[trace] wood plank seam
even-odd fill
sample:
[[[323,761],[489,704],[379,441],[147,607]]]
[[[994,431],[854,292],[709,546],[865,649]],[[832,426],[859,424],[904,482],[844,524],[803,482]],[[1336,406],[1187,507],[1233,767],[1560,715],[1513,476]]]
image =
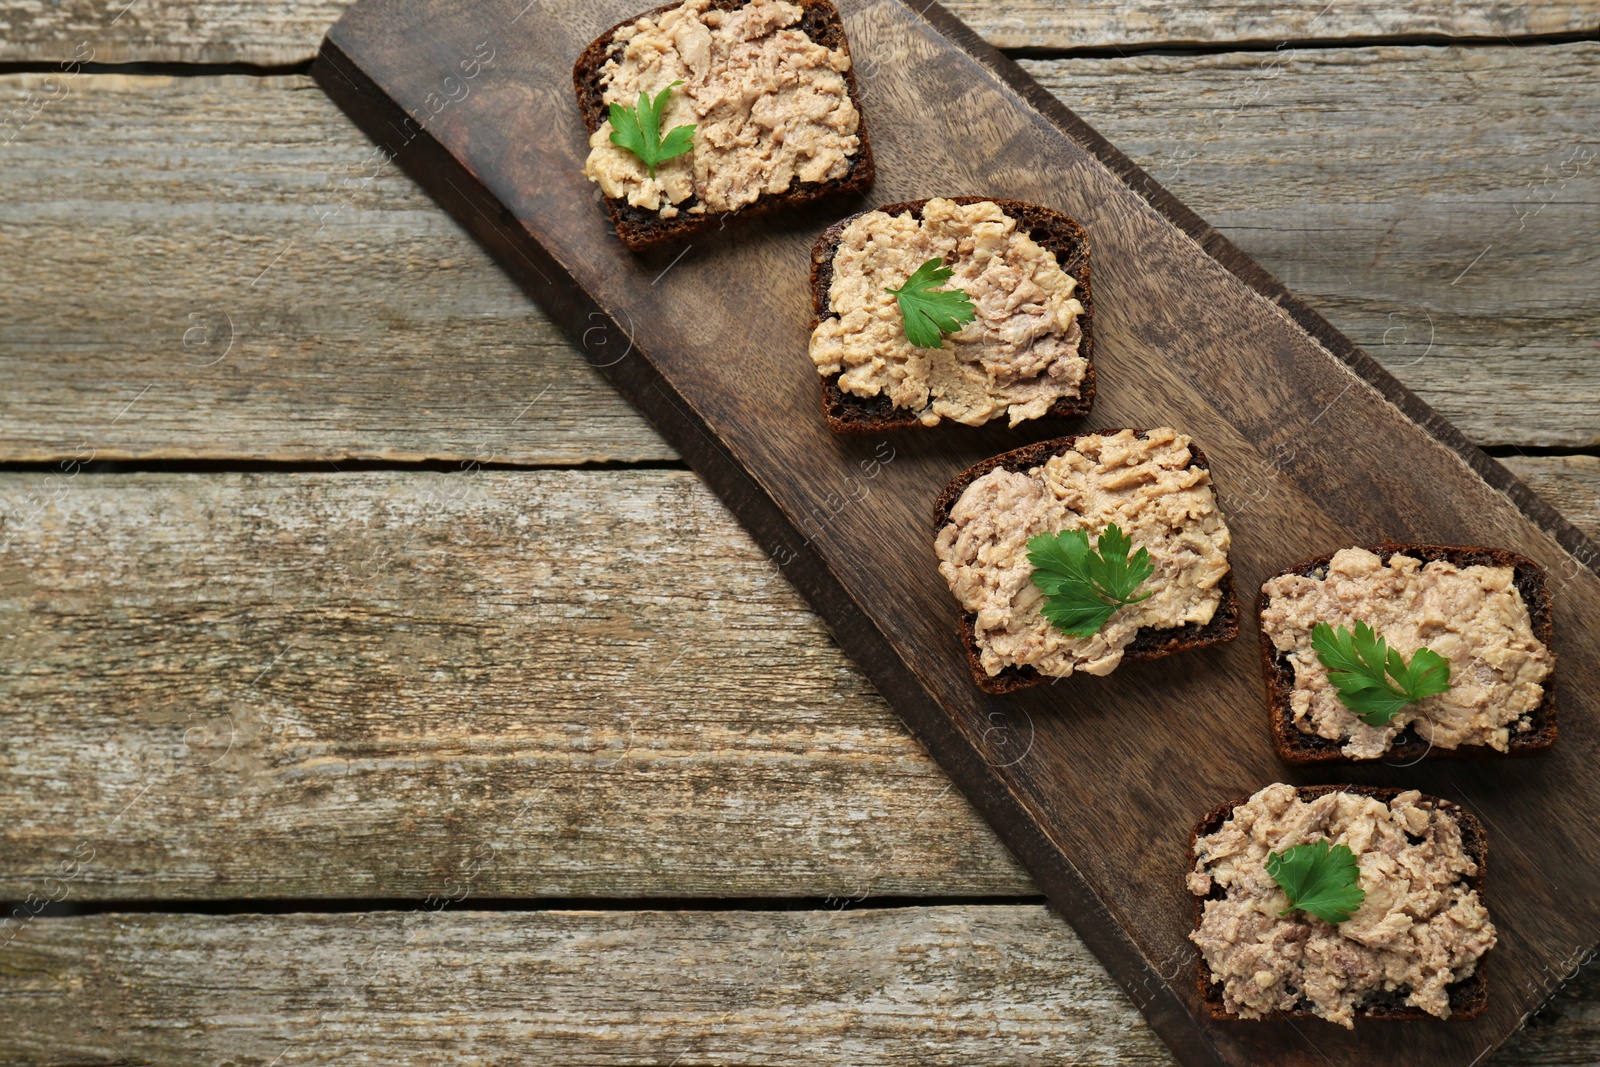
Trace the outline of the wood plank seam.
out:
[[[1363,35],[1269,39],[1251,38],[1216,42],[1160,41],[1123,45],[1046,46],[1000,45],[996,49],[1009,58],[1044,61],[1087,59],[1130,59],[1145,55],[1197,57],[1255,53],[1281,53],[1299,50],[1322,50],[1372,48],[1419,48],[1450,47],[1471,48],[1512,46],[1521,49],[1532,49],[1600,40],[1600,27],[1555,33],[1519,36],[1498,34],[1470,35],[1427,34]]]
[[[1352,35],[1340,37],[1248,38],[1210,42],[1172,40],[1120,45],[996,45],[998,51],[1009,58],[1034,60],[1127,59],[1147,54],[1194,57],[1259,52],[1280,53],[1304,49],[1411,48],[1438,47],[1515,47],[1523,50],[1600,40],[1600,27],[1541,34],[1508,35],[1504,34],[1459,35],[1437,34]],[[57,60],[0,60],[0,76],[22,74],[151,76],[182,78],[227,76],[272,77],[308,74],[314,59],[309,57],[289,62],[273,63],[206,61],[157,61],[99,62],[80,58]],[[93,54],[92,46],[86,39],[77,46],[81,54]]]
[[[1208,46],[1221,42],[1239,45],[1300,39],[1410,39],[1430,36],[1445,40],[1507,37],[1518,40],[1593,30],[1600,14],[1593,0],[1491,8],[1466,0],[1436,0],[1430,4],[1395,7],[1372,0],[1343,1],[1330,11],[1319,5],[1289,7],[1250,0],[1219,0],[1192,8],[1173,8],[1156,0],[1093,0],[1072,6],[1044,0],[955,0],[951,8],[997,45],[1069,48],[1086,45],[1113,48]],[[126,17],[116,16],[89,0],[62,0],[45,5],[17,4],[0,48],[0,59],[57,61],[86,36],[98,43],[102,57],[112,61],[280,62],[310,59],[322,34],[344,9],[348,0],[289,0],[264,18],[259,8],[232,0],[144,0]]]

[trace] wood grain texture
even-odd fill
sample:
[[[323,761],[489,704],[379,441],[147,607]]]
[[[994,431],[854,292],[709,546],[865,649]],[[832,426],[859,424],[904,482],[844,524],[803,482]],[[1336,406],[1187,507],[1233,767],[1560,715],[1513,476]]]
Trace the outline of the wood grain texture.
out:
[[[406,912],[267,916],[112,915],[30,921],[8,943],[0,986],[0,1064],[34,1067],[75,1067],[84,1063],[151,1062],[171,1067],[323,1063],[439,1065],[489,1063],[688,1065],[739,1062],[881,1065],[1070,1063],[1077,1067],[1165,1067],[1174,1061],[1072,931],[1041,906],[985,906],[772,912],[473,912],[469,899]],[[1600,967],[1580,972],[1486,1067],[1590,1064],[1600,1058]]]
[[[0,476],[0,702],[10,709],[4,771],[12,801],[0,833],[0,900],[55,892],[44,885],[85,841],[95,857],[71,882],[72,899],[447,895],[468,881],[474,896],[645,897],[1029,894],[1038,892],[718,502],[686,471],[223,475]]]
[[[1493,38],[1594,30],[1600,23],[1600,3],[1590,0],[1523,5],[1500,2],[1484,5],[1454,0],[1399,6],[1368,0],[1291,7],[1258,0],[1217,0],[1175,7],[1153,0],[1091,0],[1073,5],[1055,0],[954,0],[946,6],[996,46],[1010,48],[1146,47],[1157,44],[1206,44],[1427,34]],[[139,0],[131,5],[99,3],[95,0],[7,0],[0,8],[0,62],[58,62],[82,57],[89,48],[98,62],[161,62],[287,64],[311,60],[324,33],[348,5],[348,0],[285,0],[267,5],[240,0]]]
[[[93,850],[67,891],[76,900],[346,897],[500,896],[947,896],[1038,892],[711,493],[687,472],[487,472],[471,474],[0,476],[0,702],[11,708],[4,768],[11,798],[0,834],[0,899],[56,896],[62,864]],[[1516,471],[1593,534],[1600,534],[1600,459],[1513,460]]]
[[[1567,457],[1513,457],[1501,461],[1568,518],[1588,532],[1591,538],[1600,539],[1600,457],[1579,455]]]
[[[825,220],[807,210],[788,220],[731,229],[682,266],[629,258],[611,243],[579,171],[582,129],[533,156],[520,148],[536,130],[558,129],[573,107],[560,87],[574,54],[628,9],[614,5],[544,5],[521,27],[510,5],[366,1],[332,29],[315,76],[476,234],[571,329],[598,310],[630,347],[607,372],[786,567],[839,639],[1130,992],[1154,972],[1161,982],[1139,1006],[1184,1063],[1451,1062],[1495,1047],[1548,990],[1548,965],[1600,937],[1600,913],[1576,901],[1590,878],[1580,841],[1566,870],[1531,866],[1525,855],[1500,858],[1498,919],[1519,932],[1496,949],[1502,988],[1481,1021],[1388,1034],[1370,1030],[1316,1039],[1275,1024],[1236,1030],[1194,1019],[1194,985],[1163,969],[1187,949],[1184,895],[1161,856],[1182,856],[1185,817],[1278,772],[1261,738],[1238,737],[1232,720],[1260,691],[1241,649],[1211,650],[1168,672],[1157,667],[1005,703],[981,700],[952,655],[948,595],[907,533],[925,521],[928,488],[995,448],[994,434],[919,435],[889,464],[829,436],[817,420],[772,420],[770,411],[815,409],[816,382],[787,353],[803,350],[804,328],[785,329],[783,309],[799,302],[800,274],[786,274]],[[977,188],[1058,208],[1083,221],[1096,240],[1112,291],[1106,381],[1123,380],[1096,412],[1103,425],[1181,424],[1202,439],[1218,472],[1266,466],[1275,485],[1235,527],[1234,562],[1243,583],[1258,581],[1270,557],[1382,534],[1498,543],[1568,569],[1557,621],[1600,609],[1600,581],[1568,553],[1594,550],[1310,311],[1181,206],[1152,189],[1123,156],[946,15],[866,0],[844,8],[857,53],[882,60],[863,75],[880,163],[879,200],[915,195],[911,187]],[[1555,825],[1583,838],[1591,747],[1580,737],[1539,762],[1537,788],[1501,768],[1451,770],[1455,790],[1489,822],[1510,821],[1524,841]],[[437,90],[504,46],[510,59],[451,104]],[[1597,680],[1583,655],[1565,657],[1572,711],[1581,718]],[[1021,753],[996,750],[994,715],[1027,714],[1031,740]],[[1318,423],[1337,408],[1339,448],[1322,448]],[[1152,791],[1147,783],[1180,763],[1187,773]],[[405,114],[424,124],[432,138],[410,136]],[[739,292],[739,280],[760,276],[771,286]],[[928,108],[926,100],[960,98],[960,107]],[[1136,789],[1138,805],[1106,804]]]
[[[543,463],[671,458],[668,448],[472,242],[302,78],[131,78],[81,75],[0,156],[0,247],[29,250],[0,258],[0,319],[13,323],[0,359],[9,387],[0,399],[0,456],[17,461],[79,456],[319,459],[437,459]],[[1343,329],[1480,443],[1587,445],[1600,436],[1600,337],[1592,314],[1600,269],[1592,234],[1600,216],[1600,160],[1576,166],[1594,142],[1581,123],[1594,104],[1594,45],[1536,49],[1347,49],[1300,52],[1264,74],[1261,56],[1035,63],[1029,68]],[[0,88],[20,100],[47,80],[34,75],[0,77]],[[1455,280],[1491,244],[1490,255]]]
[[[1494,1062],[1538,1062],[1538,1064],[1558,1064],[1578,1064],[1578,1062],[1594,1062],[1600,1054],[1593,1044],[1595,1028],[1594,1022],[1596,1017],[1590,1001],[1594,1000],[1595,993],[1590,990],[1586,994],[1586,988],[1580,984],[1562,991],[1562,1000],[1558,1000],[1555,1008],[1549,1009],[1534,1020],[1534,1028],[1517,1040],[1523,1045],[1515,1045],[1500,1056],[1494,1058]],[[1597,514],[1595,507],[1595,496],[1587,490],[1587,476],[1582,467],[1582,457],[1576,461],[1558,461],[1551,465],[1549,461],[1535,461],[1530,464],[1519,464],[1513,461],[1509,464],[1523,477],[1531,478],[1538,489],[1551,498],[1577,502],[1579,507],[1587,506],[1587,515]],[[459,885],[459,871],[466,870],[477,873],[477,863],[470,852],[464,856],[457,856],[444,864],[435,872],[430,872],[422,877],[414,878],[413,885],[419,886],[418,891],[438,891],[441,887],[447,891],[453,891],[454,886]],[[443,1033],[443,1037],[438,1038],[434,1045],[442,1046],[449,1041],[453,1041],[459,1031],[458,1019],[447,1017],[443,1021],[419,1022],[413,1031],[420,1033],[432,1027],[435,1033]],[[541,441],[541,448],[549,448],[549,454],[554,457],[554,462],[565,462],[575,458],[587,458],[581,451],[575,450],[570,444],[558,440],[552,445]],[[1062,963],[1058,961],[1052,965],[1062,969],[1060,973],[1045,975],[1053,988],[1061,986],[1061,973],[1078,974],[1087,971],[1094,971],[1093,961],[1084,961],[1080,963]],[[388,454],[442,454],[447,457],[465,453],[468,457],[475,453],[471,450],[462,451],[462,445],[448,445],[436,449],[433,442],[427,442],[412,453],[403,453],[400,449]],[[1136,1061],[1126,1061],[1117,1056],[1127,1053],[1105,1053],[1096,1049],[1090,1053],[1083,1053],[1083,1049],[1076,1045],[1069,1045],[1080,1056],[1088,1056],[1085,1062],[1160,1062],[1160,1057],[1147,1061],[1140,1059]],[[893,936],[883,937],[869,936],[861,931],[855,931],[851,936],[851,948],[858,949],[863,945],[872,945],[872,947],[882,944],[894,945],[898,944]],[[206,725],[201,724],[199,733],[185,735],[195,743],[191,745],[182,744],[182,739],[178,740],[183,753],[192,757],[195,747],[202,749],[209,744]],[[376,426],[379,432],[387,429],[380,419],[369,419],[363,427],[359,419],[348,419],[361,428],[351,435],[347,426],[343,431],[350,435],[345,440],[365,434],[372,435]],[[306,413],[307,406],[314,406],[318,399],[307,394],[306,397],[301,397],[294,407],[294,413],[298,419],[318,419],[318,413]],[[891,1048],[890,1051],[880,1051],[877,1055],[885,1057],[885,1062],[896,1062],[896,1057],[900,1057],[905,1062],[923,1062],[908,1056],[898,1048]],[[1061,1028],[1058,1023],[1058,1029],[1054,1030],[1042,1044],[1051,1049],[1051,1054],[1056,1054],[1056,1049],[1062,1048]],[[337,382],[343,366],[335,366],[340,361],[326,358],[323,362],[323,371]],[[294,307],[283,306],[276,309],[281,321],[299,314],[300,301],[296,299]],[[462,421],[470,422],[476,415],[470,411],[453,411],[450,415],[450,426]],[[313,281],[301,286],[304,291],[304,298],[316,301],[324,295],[318,291]],[[170,769],[173,763],[170,757],[154,757],[143,755],[150,762],[143,766],[165,766]],[[837,877],[830,881],[833,875],[825,874],[807,884],[811,886],[821,886],[838,885]],[[592,798],[581,797],[581,793],[562,792],[562,801],[575,800],[581,803],[592,803]],[[190,872],[196,872],[206,863],[202,856],[193,855],[188,857],[190,862],[189,868]],[[412,349],[394,351],[388,356],[394,360],[406,360],[406,358],[416,358]],[[305,454],[309,453],[305,442],[295,442],[290,445],[291,454]],[[558,341],[551,348],[557,350],[557,354],[550,358],[570,357],[570,351]],[[435,432],[443,426],[443,420],[436,427],[427,427],[419,421],[418,433],[425,437],[430,431]],[[221,952],[221,945],[214,941],[202,946],[202,952]],[[898,734],[899,740],[910,745],[893,725],[893,721],[889,720],[885,730],[892,734]],[[362,406],[372,402],[370,397],[358,397],[352,408],[359,411]],[[970,811],[956,801],[955,808],[960,809],[957,814],[957,820],[964,816],[970,818]],[[1582,1022],[1587,1018],[1587,1032],[1590,1038],[1589,1046],[1582,1042]],[[174,822],[180,821],[185,814],[174,804],[171,814]],[[527,360],[522,366],[539,366],[538,360],[526,357],[526,350],[517,353]],[[1489,437],[1485,440],[1524,440],[1512,432],[1504,438]],[[988,1046],[960,1045],[960,1049],[973,1049],[973,1055],[982,1051]],[[1411,322],[1406,318],[1398,318],[1398,320],[1385,320],[1384,331],[1388,330],[1396,322]],[[1096,121],[1104,128],[1110,128],[1110,117],[1096,117]],[[284,960],[277,960],[273,965],[281,969],[290,969],[293,965]],[[342,838],[334,844],[334,848],[341,849],[349,845],[349,838]],[[271,856],[270,864],[284,865],[285,861],[282,856]],[[1008,10],[1022,5],[993,5],[995,11]],[[361,845],[351,850],[365,859],[367,850]],[[109,403],[109,414],[115,415],[122,405],[115,403]],[[219,839],[215,834],[205,841],[208,848],[217,844]],[[885,1040],[893,1044],[890,1038],[900,1038],[899,1033],[891,1033],[885,1030]],[[875,704],[874,697],[867,696],[862,703],[865,708]],[[935,886],[943,885],[941,879],[937,876],[928,881],[928,885]],[[205,206],[201,205],[197,213],[201,222],[205,222]],[[579,401],[586,402],[590,398],[582,394],[582,384],[579,384]],[[1578,1022],[1579,1037],[1573,1038],[1573,1022]],[[1553,1026],[1549,1021],[1552,1011],[1560,1016]],[[141,805],[154,796],[154,792],[145,794],[139,804]],[[1400,334],[1400,341],[1404,344],[1415,344],[1405,339],[1411,334]],[[646,432],[645,442],[652,442],[659,439]],[[600,441],[605,442],[607,432],[614,432],[614,427],[600,434]],[[1150,165],[1154,166],[1158,161],[1158,155],[1151,154]],[[459,777],[465,772],[454,768],[449,773]],[[909,1040],[918,1041],[917,1030],[912,1030]],[[350,344],[350,350],[363,350],[361,344]],[[408,1048],[408,1054],[413,1054],[421,1059],[422,1053]],[[1582,512],[1575,510],[1570,515],[1574,518],[1582,518]],[[529,877],[528,870],[524,869],[518,873],[518,877]],[[1196,195],[1186,191],[1184,195],[1194,202]],[[658,446],[660,454],[671,454],[663,446]],[[105,936],[100,936],[99,944],[104,945],[109,939]],[[469,443],[477,449],[478,443],[477,438],[472,438]],[[607,779],[605,789],[611,789],[615,783]],[[600,398],[610,397],[611,393],[606,390],[600,394]],[[727,774],[726,768],[718,768],[714,773]],[[518,306],[512,314],[522,314],[523,308]],[[172,744],[156,745],[164,748],[170,752]],[[706,934],[710,941],[717,941],[715,934]],[[693,944],[694,939],[685,936],[685,944]],[[621,1001],[631,1009],[635,1001]],[[989,1049],[989,1060],[994,1061],[995,1052]],[[1182,76],[1181,69],[1167,74]],[[195,1019],[183,1019],[179,1016],[178,1022],[191,1022]],[[387,1013],[378,1014],[378,1019],[387,1019]],[[1550,205],[1549,211],[1557,211],[1557,205]],[[454,234],[445,240],[460,240]],[[178,408],[179,402],[173,402],[169,408]],[[470,352],[462,352],[462,357],[470,358]],[[19,878],[21,885],[33,885]],[[178,210],[181,211],[189,205],[178,205]],[[382,1025],[382,1022],[371,1022],[367,1025]],[[6,418],[10,419],[11,410],[6,410]],[[787,848],[795,849],[794,843],[788,843]],[[183,320],[190,325],[194,325],[194,320]],[[563,856],[563,863],[569,860],[571,856]],[[438,381],[432,382],[437,393]],[[1374,341],[1366,341],[1367,346],[1373,346]],[[386,841],[386,846],[395,846],[391,841]],[[604,855],[597,862],[607,862]],[[914,842],[906,848],[917,848]],[[396,1054],[390,1052],[390,1063]],[[827,1051],[832,1054],[832,1046],[827,1046]],[[347,382],[339,382],[339,386],[347,386]],[[368,885],[376,885],[375,877]],[[1489,342],[1493,347],[1494,339],[1492,335]],[[278,429],[269,422],[269,429]],[[701,865],[708,861],[701,856]],[[515,344],[515,334],[512,334],[512,344]],[[941,808],[933,808],[934,813],[938,813]],[[299,944],[291,939],[287,944]],[[531,1045],[530,1048],[542,1048],[542,1046]],[[327,817],[322,813],[318,813],[318,817]],[[646,891],[659,891],[659,889],[646,889]],[[1592,198],[1585,203],[1592,205]],[[1384,334],[1378,333],[1379,338],[1384,338]],[[645,452],[640,454],[648,453],[648,445],[646,445]],[[1530,392],[1542,392],[1542,390],[1530,390]],[[301,430],[305,437],[311,436]],[[994,981],[994,976],[985,976],[990,977],[990,981]],[[506,889],[506,891],[517,891],[517,889]],[[80,88],[87,87],[80,82]],[[1585,383],[1579,379],[1579,386]],[[550,1030],[549,1024],[543,1030]],[[492,275],[498,280],[499,274]],[[534,317],[538,326],[539,318]],[[480,458],[490,458],[490,456],[480,456]],[[138,671],[138,663],[133,668]],[[361,685],[356,681],[351,685]],[[937,774],[930,770],[927,774]],[[411,793],[411,797],[416,797],[416,793]],[[1002,862],[1006,861],[1002,852]],[[449,349],[440,349],[447,353]],[[893,811],[892,807],[884,811]],[[851,1057],[842,1057],[847,1061]],[[452,229],[446,225],[445,230]],[[1574,475],[1573,466],[1577,469]],[[356,315],[352,311],[352,319]],[[235,839],[235,847],[239,844]],[[940,891],[937,887],[932,891]],[[390,286],[395,280],[390,280]],[[979,874],[979,879],[985,876]],[[1021,879],[1021,874],[1015,876]],[[967,891],[963,888],[957,891]],[[1,540],[4,533],[0,533]],[[926,1007],[919,1010],[926,1011]],[[406,323],[407,326],[415,323]],[[597,504],[602,507],[606,504]],[[234,883],[235,886],[243,883]],[[944,1038],[941,1032],[940,1039]],[[602,445],[601,451],[606,447]],[[1298,288],[1304,288],[1303,284]],[[1489,299],[1495,299],[1491,295]],[[522,445],[521,441],[516,445]],[[820,639],[826,641],[826,637]]]
[[[0,447],[6,459],[155,457],[494,461],[554,463],[671,458],[672,452],[457,226],[373,149],[307,78],[183,79],[85,75],[72,81],[0,157],[8,194],[0,210],[0,313],[8,323],[0,367],[11,383],[0,403]],[[13,94],[47,81],[31,74],[0,79]]]
[[[1600,444],[1600,323],[1592,312],[1600,288],[1600,135],[1588,117],[1600,108],[1600,85],[1588,74],[1600,60],[1600,44],[1537,48],[1443,48],[1302,49],[1270,54],[1028,62],[1023,67],[1170,189],[1481,444],[1518,443],[1588,445]],[[1511,414],[1518,404],[1532,416],[1523,422]]]
[[[0,983],[0,1063],[47,1067],[109,1061],[161,1063],[167,1067],[223,1063],[261,1065],[502,1063],[653,1065],[777,1063],[876,1065],[1073,1063],[1098,1067],[1155,1067],[1171,1060],[1061,919],[1036,906],[952,907],[850,911],[470,913],[470,899],[439,913],[214,917],[122,915],[31,922],[8,947]]]
[[[1433,35],[1496,39],[1526,35],[1591,30],[1600,25],[1600,7],[1589,1],[1532,6],[1430,0],[1424,4],[1387,6],[1367,1],[1289,5],[1269,2],[1218,2],[1178,6],[1155,0],[1094,1],[1080,5],[1055,0],[958,0],[945,6],[999,48],[1058,48],[1171,45],[1199,45]]]

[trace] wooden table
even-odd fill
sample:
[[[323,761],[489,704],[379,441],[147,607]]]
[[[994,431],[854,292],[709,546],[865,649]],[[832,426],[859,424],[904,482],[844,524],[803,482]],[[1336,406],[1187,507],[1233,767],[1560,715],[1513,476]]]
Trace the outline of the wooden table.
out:
[[[1170,1064],[1133,1008],[717,502],[469,239],[367,144],[303,73],[339,1],[0,0],[0,514],[1,897],[15,902],[0,937],[0,1063],[983,1063]],[[1140,163],[1590,533],[1600,533],[1600,88],[1600,0],[1516,10],[1439,0],[1405,10],[1371,0],[1295,8],[1238,0],[1171,8],[1157,1],[968,0],[950,5]],[[1494,1064],[1600,1063],[1600,966],[1580,970]]]

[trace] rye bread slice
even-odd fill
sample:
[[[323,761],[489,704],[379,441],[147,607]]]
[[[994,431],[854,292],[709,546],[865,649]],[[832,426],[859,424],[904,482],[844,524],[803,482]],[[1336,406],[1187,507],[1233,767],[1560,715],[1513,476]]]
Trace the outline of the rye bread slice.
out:
[[[958,204],[994,202],[1038,243],[1055,255],[1063,270],[1078,282],[1075,294],[1085,310],[1078,320],[1082,335],[1080,353],[1088,363],[1078,398],[1060,397],[1042,418],[1065,418],[1086,416],[1092,407],[1096,388],[1096,374],[1093,359],[1093,318],[1088,237],[1080,223],[1049,208],[998,198],[968,196],[947,198]],[[838,383],[840,374],[823,379],[823,414],[835,433],[871,433],[922,426],[913,412],[895,406],[887,396],[859,397],[843,392]],[[833,278],[833,261],[845,227],[868,212],[861,212],[834,223],[819,238],[812,251],[811,286],[814,304],[813,329],[825,319],[838,317],[829,304],[829,291]],[[892,215],[909,212],[919,220],[927,199],[886,205],[875,210]]]
[[[1342,742],[1303,732],[1295,726],[1290,700],[1294,687],[1294,670],[1286,655],[1278,651],[1262,629],[1260,633],[1260,650],[1268,697],[1270,729],[1279,758],[1292,765],[1387,762],[1407,764],[1424,759],[1450,759],[1525,756],[1544,752],[1556,743],[1558,728],[1553,674],[1544,682],[1544,701],[1529,715],[1531,729],[1510,735],[1507,754],[1482,744],[1448,749],[1431,746],[1410,727],[1400,733],[1385,753],[1368,761],[1351,758],[1341,751]],[[1471,546],[1448,546],[1390,542],[1368,549],[1385,561],[1398,552],[1426,562],[1444,560],[1460,566],[1481,565],[1514,568],[1514,584],[1528,608],[1534,634],[1548,649],[1553,647],[1553,625],[1548,584],[1543,567],[1523,556],[1504,550]],[[1273,576],[1298,575],[1322,578],[1332,558],[1331,554],[1299,563]],[[1257,598],[1257,627],[1267,603],[1264,586]]]
[[[1483,826],[1475,816],[1450,801],[1423,794],[1422,801],[1453,816],[1459,824],[1464,849],[1477,865],[1477,874],[1462,880],[1486,903],[1485,876],[1488,846]],[[1481,1016],[1487,1007],[1488,987],[1485,971],[1486,957],[1479,960],[1472,975],[1447,987],[1451,1012],[1450,1021],[1467,1021]],[[1400,1021],[1438,1019],[1404,1002],[1409,990],[1372,993],[1355,1012],[1357,1019]],[[1197,962],[1198,987],[1202,1002],[1214,1019],[1242,1021],[1241,1017],[1224,1009],[1222,984],[1212,981],[1203,956]],[[1405,789],[1351,785],[1298,786],[1297,797],[1305,802],[1339,790],[1390,802]],[[1220,828],[1236,807],[1247,802],[1249,797],[1222,804],[1208,812],[1191,832],[1186,870],[1192,868],[1195,842]],[[1306,1006],[1269,1014],[1260,1021],[1318,1018],[1303,999]],[[1194,929],[1200,928],[1206,900],[1223,898],[1226,892],[1215,885],[1210,895],[1195,898]]]
[[[697,204],[695,196],[677,205],[680,213],[672,219],[661,218],[659,212],[630,205],[624,197],[602,199],[623,244],[635,251],[681,238],[711,226],[721,228],[726,220],[746,218],[831,196],[862,192],[870,187],[876,174],[853,64],[844,74],[850,98],[857,111],[859,145],[844,176],[824,182],[795,181],[784,194],[762,194],[753,202],[732,212],[691,214],[687,210]],[[591,136],[609,116],[609,110],[602,97],[601,70],[611,53],[615,32],[646,17],[661,14],[681,5],[676,1],[645,11],[613,26],[583,50],[574,67],[573,77],[579,108]],[[816,43],[828,48],[849,50],[843,22],[832,0],[791,0],[804,10],[798,28]],[[745,6],[748,0],[713,0],[712,7],[732,11]]]
[[[1204,625],[1190,623],[1179,628],[1141,628],[1124,651],[1125,661],[1145,661],[1232,641],[1239,633],[1240,608],[1232,568],[1221,582],[1221,601],[1211,621]],[[1109,429],[1036,443],[981,461],[952,480],[936,500],[934,511],[935,537],[949,521],[950,512],[969,484],[996,468],[1022,473],[1070,450],[1080,437],[1113,434],[1119,429]],[[975,631],[975,614],[961,611],[957,626],[976,685],[983,691],[995,695],[1010,694],[1051,680],[1030,666],[1008,666],[992,677],[983,668]],[[1191,466],[1209,470],[1209,462],[1203,451],[1191,442]],[[1148,431],[1135,429],[1134,433],[1142,439]]]

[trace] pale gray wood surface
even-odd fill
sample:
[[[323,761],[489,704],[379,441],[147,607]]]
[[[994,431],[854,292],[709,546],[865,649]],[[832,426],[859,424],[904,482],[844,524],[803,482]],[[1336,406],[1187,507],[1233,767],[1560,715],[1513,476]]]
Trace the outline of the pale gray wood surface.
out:
[[[8,817],[0,828],[0,899],[33,894],[85,841],[95,854],[72,881],[72,899],[409,896],[451,892],[471,869],[474,896],[937,896],[1035,893],[1032,885],[717,501],[686,471],[0,476],[0,704],[8,708]],[[1600,460],[1518,460],[1516,465],[1557,507],[1600,534]]]
[[[996,45],[1015,48],[1146,47],[1157,44],[1199,44],[1435,34],[1495,39],[1591,30],[1600,25],[1600,2],[1581,0],[1527,5],[1441,0],[1422,6],[1359,0],[1288,5],[1258,0],[1209,0],[1205,3],[1174,5],[1157,0],[1090,0],[1072,5],[1040,0],[950,0],[944,5]],[[240,0],[142,0],[104,4],[91,0],[9,0],[0,7],[0,61],[54,62],[82,57],[89,48],[98,62],[162,61],[285,64],[310,60],[327,29],[350,0],[281,0],[267,5]]]
[[[74,899],[419,896],[448,892],[481,855],[495,860],[476,874],[473,894],[524,897],[883,896],[1029,894],[1037,890],[697,477],[681,471],[489,472],[424,473],[0,476],[0,703],[8,714],[7,818],[0,825],[0,899],[27,895],[84,839],[96,854],[74,883]]]
[[[0,250],[28,249],[0,257],[0,320],[18,323],[0,359],[6,380],[0,450],[7,459],[50,459],[94,449],[99,457],[420,458],[536,463],[666,458],[671,452],[600,380],[471,241],[393,168],[378,162],[351,124],[303,78],[151,79],[80,75],[0,154]],[[1600,46],[1301,50],[1263,71],[1263,55],[1029,63],[1035,74],[1479,442],[1584,446],[1600,439],[1600,334],[1594,314],[1600,253],[1590,235],[1600,221],[1600,142],[1587,120],[1597,102],[1592,70]],[[39,89],[41,75],[0,78],[12,96]]]
[[[978,906],[850,911],[470,913],[470,898],[440,913],[241,917],[112,916],[31,922],[6,949],[0,1008],[17,1026],[0,1029],[0,1063],[38,1067],[112,1061],[186,1065],[427,1064],[662,1065],[777,1063],[883,1065],[1068,1063],[1120,1067],[1170,1063],[1166,1052],[1060,918],[1037,906]]]
[[[395,167],[386,162],[308,78],[155,78],[87,74],[70,82],[0,156],[0,321],[7,323],[0,370],[9,385],[0,401],[0,458],[233,457],[320,461],[352,458],[547,463],[671,458],[672,452],[475,244]],[[0,77],[10,92],[36,91],[45,77]]]
[[[1563,457],[1510,457],[1501,461],[1529,486],[1593,539],[1600,539],[1600,458],[1592,455],[1578,455]]]
[[[775,1064],[1157,1067],[1173,1060],[1061,919],[1038,905],[747,912],[473,912],[471,898],[400,913],[258,916],[113,915],[25,922],[7,947],[0,991],[0,1065],[71,1067],[88,1063],[153,1063],[169,1067],[513,1063],[646,1065]],[[1600,1052],[1595,974],[1576,978],[1488,1065],[1589,1065]]]

